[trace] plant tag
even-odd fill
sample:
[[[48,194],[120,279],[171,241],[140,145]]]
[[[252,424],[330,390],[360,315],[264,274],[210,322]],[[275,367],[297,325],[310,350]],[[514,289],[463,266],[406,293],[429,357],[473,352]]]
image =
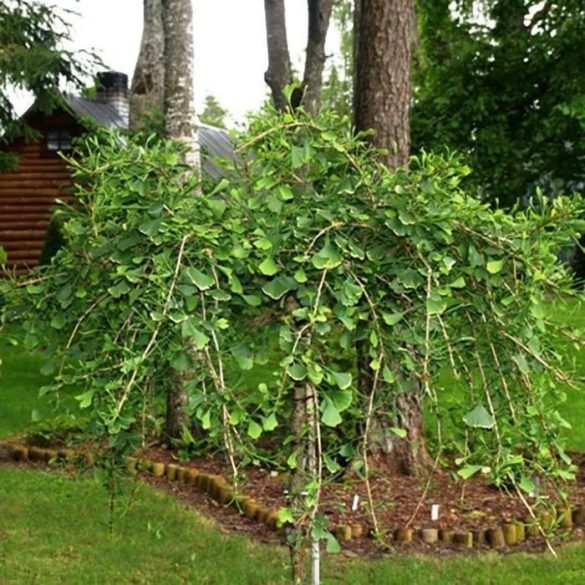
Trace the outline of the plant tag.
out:
[[[359,495],[355,494],[353,498],[352,505],[351,507],[352,511],[356,511],[358,508],[360,498]]]
[[[431,520],[435,521],[438,520],[439,516],[439,505],[437,504],[433,504],[431,507]]]

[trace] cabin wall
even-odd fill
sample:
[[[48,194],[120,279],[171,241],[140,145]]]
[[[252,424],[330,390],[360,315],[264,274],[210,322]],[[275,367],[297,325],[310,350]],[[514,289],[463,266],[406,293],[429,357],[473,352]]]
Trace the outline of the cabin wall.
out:
[[[9,149],[20,157],[20,165],[14,173],[0,174],[0,246],[4,247],[8,255],[8,269],[22,275],[39,263],[50,218],[56,199],[67,199],[71,190],[72,180],[66,164],[57,154],[46,154],[44,147],[44,138],[32,142],[18,141]]]

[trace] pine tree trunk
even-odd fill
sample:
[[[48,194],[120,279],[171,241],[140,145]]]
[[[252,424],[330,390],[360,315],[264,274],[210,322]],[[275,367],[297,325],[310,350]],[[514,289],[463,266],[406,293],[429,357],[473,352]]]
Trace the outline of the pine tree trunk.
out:
[[[287,108],[287,101],[283,92],[284,88],[292,82],[292,75],[286,28],[286,22],[284,0],[264,0],[268,54],[268,68],[264,75],[265,81],[271,89],[274,105],[278,110],[283,111]]]
[[[354,29],[355,33],[354,124],[358,130],[374,130],[373,142],[377,147],[386,149],[385,162],[392,169],[407,165],[410,148],[411,56],[416,31],[413,0],[356,0]]]
[[[354,18],[354,125],[358,131],[373,130],[374,134],[371,139],[375,146],[387,150],[383,160],[391,170],[408,164],[410,144],[411,60],[416,31],[413,0],[356,0]],[[414,380],[410,389],[397,395],[395,404],[396,414],[395,420],[388,420],[379,415],[373,422],[375,447],[385,454],[386,461],[405,474],[419,476],[432,466],[432,460],[426,448],[421,407],[420,385]],[[362,394],[369,395],[373,381],[369,364],[371,359],[367,353],[367,343],[357,345],[359,377],[358,383]],[[397,426],[405,430],[407,435],[403,440],[389,433],[389,426]]]
[[[144,0],[143,10],[144,14],[143,32],[139,54],[133,76],[130,97],[130,109],[129,126],[131,130],[136,130],[142,127],[147,116],[163,111],[164,105],[164,36],[161,0]]]
[[[323,71],[326,59],[325,44],[334,0],[308,0],[308,39],[303,83],[304,93],[303,103],[308,112],[314,114],[318,111],[323,78]]]

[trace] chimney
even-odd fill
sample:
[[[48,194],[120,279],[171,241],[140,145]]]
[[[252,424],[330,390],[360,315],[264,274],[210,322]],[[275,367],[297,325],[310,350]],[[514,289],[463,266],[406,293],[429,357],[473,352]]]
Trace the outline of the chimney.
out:
[[[128,76],[123,73],[109,71],[105,72],[101,72],[97,74],[97,92],[96,101],[112,105],[124,121],[127,127],[129,116]]]

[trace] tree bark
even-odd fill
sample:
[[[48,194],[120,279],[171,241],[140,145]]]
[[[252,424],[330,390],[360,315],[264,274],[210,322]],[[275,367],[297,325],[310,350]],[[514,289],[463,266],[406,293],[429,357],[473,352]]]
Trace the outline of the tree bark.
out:
[[[194,84],[193,71],[194,65],[193,42],[193,16],[191,0],[162,0],[162,7],[164,42],[164,108],[166,132],[168,137],[183,142],[187,147],[185,161],[191,168],[189,172],[200,174],[200,165],[198,131],[194,102]],[[188,412],[188,397],[184,388],[184,376],[174,371],[167,399],[166,430],[167,437],[174,438],[180,437],[184,426],[190,427],[190,420]]]
[[[268,68],[264,75],[265,81],[271,89],[274,105],[278,110],[283,111],[287,108],[287,101],[283,92],[284,88],[293,81],[288,46],[284,0],[264,0],[268,54]]]
[[[308,39],[303,83],[304,93],[303,104],[309,113],[314,114],[319,110],[320,97],[323,79],[323,72],[326,59],[325,44],[334,0],[308,0]]]
[[[164,36],[161,0],[144,0],[143,10],[144,18],[143,31],[140,50],[133,76],[130,95],[130,109],[129,126],[131,130],[139,130],[143,125],[146,117],[157,112],[163,112],[164,106],[164,86],[165,82],[164,61]]]
[[[164,69],[165,73],[164,96],[165,122],[166,131],[168,136],[184,143],[187,147],[185,162],[190,165],[196,174],[200,172],[200,166],[198,132],[198,127],[194,103],[194,83],[193,70],[194,66],[193,43],[193,12],[190,0],[162,0],[163,14],[164,46]]]
[[[415,34],[415,21],[413,0],[356,0],[354,27],[355,34],[354,123],[357,130],[374,130],[372,141],[375,146],[388,150],[384,160],[389,168],[393,169],[407,165],[410,151],[411,60]]]
[[[387,151],[383,159],[386,165],[393,170],[408,164],[410,148],[411,59],[416,30],[413,0],[356,0],[354,18],[354,125],[358,131],[373,130],[372,144]],[[379,416],[372,423],[376,431],[375,446],[385,454],[386,461],[407,475],[419,476],[432,467],[432,460],[426,448],[421,407],[420,384],[414,379],[408,391],[401,391],[395,398],[396,418],[391,421]],[[367,342],[357,345],[360,392],[364,395],[369,395],[373,383],[367,350]],[[391,424],[403,428],[407,434],[403,440],[389,433]]]

